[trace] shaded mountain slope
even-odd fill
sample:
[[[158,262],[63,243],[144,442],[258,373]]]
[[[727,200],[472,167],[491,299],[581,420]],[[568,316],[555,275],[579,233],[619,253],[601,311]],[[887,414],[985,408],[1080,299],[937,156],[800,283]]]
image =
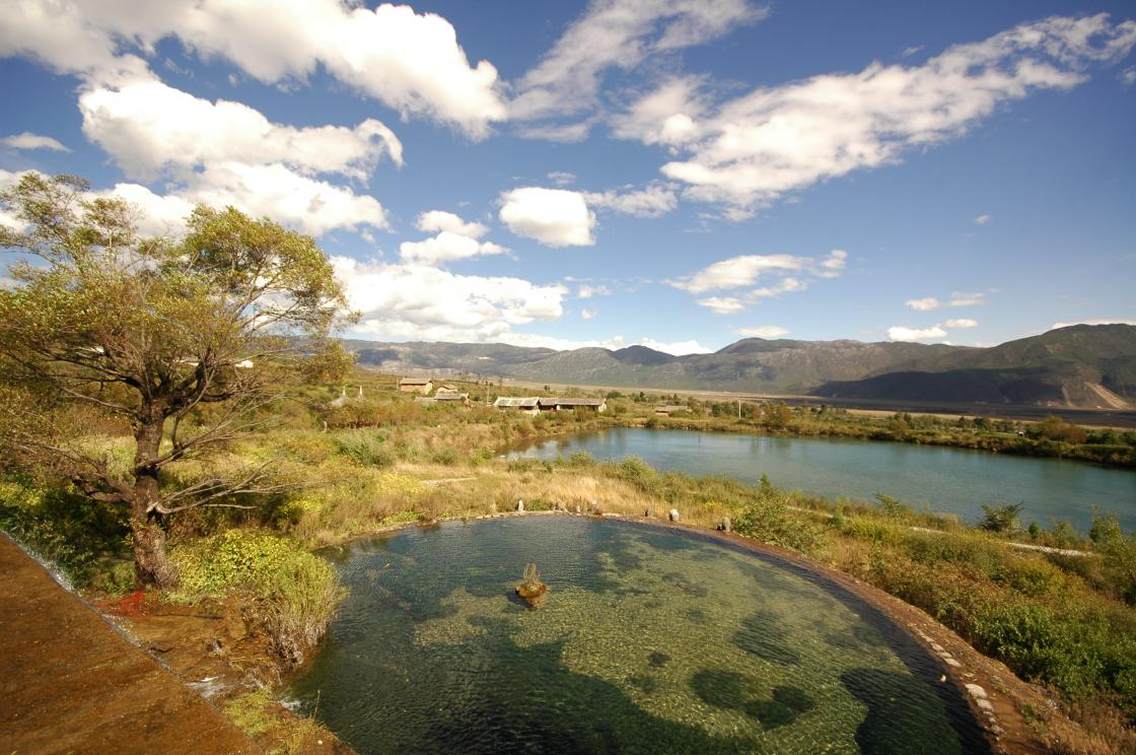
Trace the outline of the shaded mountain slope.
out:
[[[397,371],[413,371],[586,385],[610,385],[663,389],[693,389],[815,395],[819,397],[966,403],[1004,403],[1054,406],[1125,409],[1136,402],[1136,327],[1123,325],[1072,326],[988,348],[882,342],[743,339],[711,354],[675,356],[638,345],[614,350],[594,347],[565,351],[494,344],[344,342],[362,365]]]

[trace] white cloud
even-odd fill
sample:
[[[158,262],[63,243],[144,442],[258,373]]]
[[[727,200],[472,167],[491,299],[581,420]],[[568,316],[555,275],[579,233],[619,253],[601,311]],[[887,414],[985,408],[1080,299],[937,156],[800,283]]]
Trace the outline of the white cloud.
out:
[[[887,332],[890,340],[895,341],[914,341],[939,340],[947,337],[947,333],[941,326],[936,325],[926,328],[914,328],[903,326],[894,326],[889,328]]]
[[[1131,86],[1136,85],[1136,66],[1131,66],[1122,70],[1120,77],[1121,81],[1127,86]]]
[[[945,302],[935,297],[929,297],[907,300],[904,306],[917,311],[932,311],[945,306],[954,307],[964,307],[979,306],[985,303],[985,292],[954,292]]]
[[[806,263],[805,258],[785,254],[747,255],[730,258],[716,262],[686,278],[673,281],[672,286],[696,294],[717,290],[732,289],[750,285],[756,282],[761,275],[770,271],[797,271],[802,269]]]
[[[1097,325],[1118,324],[1136,326],[1136,320],[1128,319],[1093,319],[1089,320],[1085,320],[1065,322],[1056,322],[1050,328],[1051,330],[1079,325]]]
[[[265,215],[313,235],[319,235],[334,229],[357,229],[367,226],[383,229],[388,227],[385,210],[374,197],[357,195],[350,189],[300,175],[281,165],[255,166],[233,162],[212,165],[193,176],[177,194],[193,202],[218,207],[232,205],[252,215]]]
[[[385,4],[372,10],[358,4],[331,0],[154,0],[144,3],[97,0],[23,0],[6,9],[0,24],[0,56],[19,55],[41,59],[56,70],[106,79],[123,69],[140,71],[137,59],[120,55],[121,49],[135,49],[150,55],[159,40],[174,36],[203,58],[224,57],[263,83],[296,85],[319,69],[404,114],[424,115],[455,126],[474,138],[485,136],[493,122],[505,119],[506,109],[496,69],[486,60],[471,66],[450,23],[434,13],[416,14],[411,7]]]
[[[581,284],[578,289],[577,297],[581,299],[588,299],[597,296],[606,296],[611,294],[611,290],[607,286],[599,285]]]
[[[948,301],[948,305],[952,307],[964,307],[979,306],[985,303],[985,294],[981,292],[954,292]]]
[[[15,150],[46,150],[62,152],[70,152],[71,150],[54,138],[25,131],[21,133],[8,136],[0,140],[0,144]]]
[[[448,211],[432,210],[421,213],[416,220],[416,227],[421,231],[429,233],[438,232],[449,232],[476,239],[482,238],[488,231],[488,227],[478,222],[466,222],[459,216]]]
[[[926,297],[924,298],[907,300],[904,305],[909,308],[918,311],[931,311],[940,307],[941,303],[936,297]]]
[[[743,24],[763,18],[767,11],[753,7],[744,0],[673,0],[669,2],[643,2],[639,0],[594,0],[583,15],[569,26],[557,42],[536,67],[529,71],[517,84],[518,95],[509,105],[510,117],[524,120],[585,114],[598,108],[598,94],[604,72],[609,69],[632,70],[651,54],[671,52],[716,38]],[[575,126],[587,130],[587,122]]]
[[[595,215],[588,207],[583,194],[570,190],[533,187],[521,187],[502,193],[499,218],[514,234],[532,238],[545,245],[554,247],[573,246],[589,246],[594,244],[593,230],[596,222]]]
[[[702,345],[695,340],[677,341],[669,342],[663,341],[659,341],[649,338],[641,338],[638,344],[655,350],[677,356],[692,354],[700,354],[711,353],[713,350]]]
[[[565,186],[570,185],[576,181],[577,177],[574,173],[563,171],[552,171],[547,174],[547,176],[556,186]]]
[[[986,225],[991,221],[992,217],[989,213],[983,213],[975,217],[974,222],[979,225]]]
[[[895,162],[907,151],[960,136],[1003,103],[1019,100],[1038,90],[1071,88],[1087,80],[1086,66],[1121,59],[1136,43],[1136,21],[1110,22],[1106,14],[1076,18],[1055,17],[1018,26],[979,42],[954,46],[918,66],[872,64],[857,73],[821,75],[781,86],[761,88],[712,108],[698,90],[699,80],[681,76],[634,104],[618,124],[615,133],[673,147],[685,157],[663,165],[663,175],[687,185],[685,194],[695,200],[717,202],[749,210],[826,179]]]
[[[847,253],[842,250],[833,250],[827,257],[820,259],[784,254],[760,255],[743,255],[715,262],[692,275],[668,282],[674,287],[696,294],[717,290],[733,289],[753,285],[764,275],[784,275],[790,272],[805,273],[827,278],[837,277],[846,265]],[[791,279],[785,290],[799,290],[800,280]]]
[[[943,327],[950,329],[965,329],[977,327],[979,323],[976,320],[967,318],[962,318],[958,319],[949,319],[943,323]]]
[[[584,192],[584,198],[589,206],[608,209],[624,214],[647,218],[659,217],[672,211],[677,207],[677,198],[673,189],[663,184],[656,183],[639,190],[611,190],[603,192]]]
[[[400,256],[404,261],[436,265],[451,261],[477,256],[501,254],[508,250],[492,242],[480,242],[474,238],[449,231],[443,231],[436,236],[417,242],[403,242],[400,246]]]
[[[351,307],[361,313],[361,322],[352,330],[356,334],[394,340],[413,339],[475,341],[499,340],[515,326],[542,320],[554,320],[563,316],[563,300],[568,291],[560,285],[539,285],[519,278],[460,275],[429,266],[413,264],[385,264],[377,261],[363,262],[338,255],[331,260],[337,276],[344,286]]]
[[[98,86],[85,90],[78,98],[85,136],[108,151],[128,175],[148,180],[168,168],[190,169],[225,162],[237,162],[253,165],[280,163],[304,173],[336,173],[364,180],[382,156],[402,165],[402,145],[393,132],[377,119],[367,119],[355,127],[329,126],[299,128],[272,123],[259,111],[240,103],[223,100],[213,102],[182,92],[149,75],[118,82],[116,86]]]
[[[714,296],[696,300],[697,304],[711,310],[716,314],[722,315],[733,314],[744,310],[746,306],[740,299],[733,297],[718,297]]]
[[[740,335],[751,337],[766,339],[777,339],[789,334],[789,330],[781,326],[771,325],[756,326],[739,328],[735,331]]]
[[[582,319],[587,320],[593,319],[597,314],[597,310],[585,308],[580,311],[580,315]]]
[[[387,228],[385,209],[372,197],[356,195],[349,190],[299,175],[280,165],[250,166],[237,163],[224,163],[195,174],[174,192],[163,195],[139,184],[119,182],[112,189],[92,191],[93,196],[115,196],[133,205],[137,211],[136,222],[143,233],[155,235],[177,235],[183,232],[185,219],[197,203],[217,207],[233,206],[253,216],[267,216],[309,234],[317,236],[334,229]],[[9,183],[20,175],[0,171],[0,186]]]
[[[120,199],[136,208],[135,220],[141,233],[150,236],[177,236],[183,232],[185,221],[194,208],[194,203],[176,195],[159,195],[142,185],[130,183],[118,183],[111,189],[99,194]]]

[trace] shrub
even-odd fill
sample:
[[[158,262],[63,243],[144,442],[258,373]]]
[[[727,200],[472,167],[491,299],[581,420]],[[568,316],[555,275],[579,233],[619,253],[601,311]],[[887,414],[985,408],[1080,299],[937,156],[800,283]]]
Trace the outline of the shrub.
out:
[[[171,557],[180,574],[179,586],[168,596],[175,601],[192,602],[205,598],[222,598],[231,593],[243,593],[250,599],[249,610],[252,617],[267,631],[274,651],[289,664],[301,664],[304,652],[319,641],[344,593],[335,570],[325,561],[306,550],[293,540],[253,530],[232,530],[173,549]]]
[[[734,529],[741,534],[769,543],[801,552],[807,553],[815,548],[820,538],[820,528],[816,523],[803,518],[793,516],[784,501],[767,497],[747,505],[733,523]]]
[[[913,512],[911,507],[890,496],[877,492],[876,497],[879,511],[884,515],[890,518],[897,519],[906,519],[912,516]]]
[[[368,466],[387,467],[394,463],[394,454],[386,444],[383,436],[374,431],[365,429],[357,429],[339,433],[335,439],[336,451],[360,464]]]
[[[1012,504],[996,507],[992,507],[984,504],[981,507],[985,515],[978,526],[985,530],[997,533],[1008,533],[1015,532],[1020,529],[1019,520],[1019,515],[1023,508],[1022,504]]]

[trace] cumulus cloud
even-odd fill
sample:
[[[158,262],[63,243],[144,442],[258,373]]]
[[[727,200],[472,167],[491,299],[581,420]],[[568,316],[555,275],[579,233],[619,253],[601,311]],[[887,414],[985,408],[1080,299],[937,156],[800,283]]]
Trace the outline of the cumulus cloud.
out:
[[[155,0],[145,3],[109,2],[102,0],[19,0],[6,9],[0,24],[0,56],[19,55],[40,59],[58,71],[105,79],[125,70],[139,70],[138,59],[123,52],[132,50],[149,55],[160,40],[176,36],[186,48],[205,58],[223,57],[257,80],[270,84],[302,84],[319,68],[348,85],[406,115],[423,115],[451,125],[476,138],[486,136],[493,122],[505,119],[506,109],[496,68],[484,59],[472,67],[449,21],[433,13],[416,14],[411,7],[383,4],[374,9],[336,0],[245,0],[236,4],[227,0]]]
[[[943,323],[943,327],[950,329],[965,329],[977,327],[979,323],[976,320],[967,318],[961,318],[957,319],[949,319]]]
[[[905,306],[916,311],[933,311],[945,306],[950,307],[966,307],[979,306],[985,303],[985,293],[979,292],[954,292],[945,302],[935,297],[929,297],[910,299],[905,302]]]
[[[975,217],[974,222],[979,225],[986,225],[991,221],[992,217],[989,213],[982,213]]]
[[[746,304],[740,299],[733,297],[719,297],[715,296],[696,300],[697,304],[709,309],[716,314],[722,315],[733,314],[742,311],[746,308]]]
[[[501,193],[499,219],[514,234],[534,239],[543,244],[552,247],[575,246],[589,246],[594,244],[593,230],[596,222],[595,214],[590,210],[582,193],[568,190],[533,187],[522,187]]]
[[[664,184],[655,183],[638,190],[631,188],[601,192],[585,192],[583,196],[590,207],[602,208],[629,215],[647,218],[659,217],[672,211],[677,207],[677,196],[672,188]]]
[[[508,250],[499,245],[491,242],[480,242],[475,238],[450,231],[443,231],[436,236],[417,242],[403,242],[400,246],[400,255],[404,261],[436,265],[451,261],[478,256],[501,254]]]
[[[611,289],[603,285],[599,285],[581,284],[578,288],[577,297],[581,299],[588,299],[597,296],[606,296],[611,294]]]
[[[421,231],[429,233],[434,232],[448,232],[476,239],[482,238],[488,231],[488,227],[481,223],[464,221],[459,215],[446,211],[432,210],[421,213],[416,220],[416,227]]]
[[[940,307],[941,303],[936,297],[926,297],[924,298],[906,300],[905,305],[909,308],[918,311],[931,311]]]
[[[936,325],[925,328],[914,328],[903,326],[894,326],[889,328],[887,332],[890,340],[895,341],[914,341],[939,340],[947,337],[947,333],[941,326]]]
[[[597,314],[597,310],[585,308],[580,311],[580,315],[582,319],[587,320],[592,320]]]
[[[570,185],[576,181],[577,177],[574,173],[563,171],[552,171],[547,174],[547,176],[556,186],[565,186]]]
[[[84,135],[107,151],[130,177],[150,179],[167,169],[191,169],[223,162],[239,162],[251,165],[284,164],[303,173],[335,173],[364,180],[383,155],[399,165],[403,163],[402,146],[395,134],[379,120],[367,119],[355,127],[325,126],[299,128],[270,122],[262,113],[246,105],[226,100],[208,101],[167,85],[149,74],[118,82],[116,86],[93,86],[79,96]]]
[[[721,203],[748,211],[823,180],[898,161],[905,152],[960,136],[1003,103],[1021,99],[1040,90],[1067,90],[1085,81],[1089,64],[1116,62],[1136,45],[1136,21],[1111,22],[1106,14],[1076,18],[1056,17],[1021,25],[979,42],[954,46],[918,66],[872,64],[857,73],[821,75],[780,86],[761,88],[711,107],[696,78],[674,78],[632,105],[617,124],[616,134],[670,147],[682,156],[662,166],[663,175],[686,185],[685,194],[695,200]]]
[[[0,144],[9,148],[19,150],[45,150],[63,152],[70,152],[71,150],[54,138],[25,131],[21,133],[8,136],[0,140]]]
[[[598,94],[605,72],[611,69],[632,70],[652,54],[672,52],[716,38],[739,26],[762,18],[768,12],[741,0],[673,0],[669,2],[642,2],[638,0],[593,0],[583,15],[569,26],[539,64],[524,75],[516,86],[518,94],[509,105],[510,117],[522,120],[587,115],[599,106]],[[585,135],[590,122],[572,124]]]
[[[513,327],[541,320],[554,320],[563,316],[563,302],[568,290],[559,285],[539,285],[519,278],[460,275],[430,266],[415,264],[387,264],[376,261],[365,262],[337,255],[331,259],[336,275],[344,287],[350,306],[361,314],[361,322],[352,330],[357,334],[395,340],[413,339],[481,341],[499,339]]]
[[[735,331],[740,335],[751,337],[766,339],[777,339],[789,334],[789,330],[781,326],[771,325],[760,325],[756,326],[739,328]]]
[[[773,254],[771,255],[745,255],[726,259],[714,263],[688,277],[670,282],[673,286],[691,293],[698,294],[714,290],[732,289],[750,285],[756,282],[761,275],[773,271],[797,271],[803,269],[808,259],[787,254]]]
[[[696,299],[696,303],[720,315],[735,314],[764,299],[775,298],[784,294],[805,291],[809,285],[807,278],[831,279],[840,276],[847,265],[847,252],[838,248],[822,259],[785,254],[757,255],[744,255],[718,261],[690,275],[667,281],[669,285],[696,295],[717,292],[723,293]],[[764,280],[770,281],[762,285],[757,285]]]
[[[654,350],[677,356],[692,354],[700,354],[711,353],[712,349],[704,346],[697,341],[693,339],[682,341],[660,341],[649,338],[640,338],[639,345],[645,346]]]

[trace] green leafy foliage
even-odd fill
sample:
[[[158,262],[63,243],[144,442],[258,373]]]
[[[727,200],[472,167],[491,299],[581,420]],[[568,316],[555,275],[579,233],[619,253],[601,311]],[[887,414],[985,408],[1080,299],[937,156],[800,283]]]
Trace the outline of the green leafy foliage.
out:
[[[218,535],[190,543],[173,551],[172,560],[180,574],[179,587],[167,595],[174,600],[193,602],[205,598],[222,598],[233,592],[244,592],[252,601],[251,613],[267,631],[277,654],[293,665],[302,662],[304,653],[319,641],[344,594],[333,566],[290,539],[255,530],[230,530]]]

